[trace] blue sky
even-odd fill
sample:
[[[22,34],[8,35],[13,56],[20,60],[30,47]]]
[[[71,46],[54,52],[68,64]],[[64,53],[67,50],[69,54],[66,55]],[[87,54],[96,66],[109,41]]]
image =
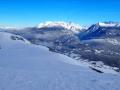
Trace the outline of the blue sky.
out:
[[[65,21],[69,22],[70,21],[84,25],[86,25],[94,23],[101,21],[115,21],[119,22],[120,20],[120,0],[0,0],[0,25],[7,25],[21,27],[30,26],[34,26],[40,23],[40,22],[51,21]]]

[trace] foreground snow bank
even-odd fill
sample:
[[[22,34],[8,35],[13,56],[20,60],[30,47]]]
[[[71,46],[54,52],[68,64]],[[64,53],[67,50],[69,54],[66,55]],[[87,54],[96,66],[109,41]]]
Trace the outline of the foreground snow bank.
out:
[[[36,46],[32,45],[29,43],[23,42],[26,40],[14,40],[9,37],[14,36],[15,35],[13,35],[5,33],[0,33],[0,47],[1,45],[0,54],[0,90],[119,90],[120,80],[120,76],[116,75],[108,74],[103,74],[97,73],[88,68],[82,67],[74,60],[66,56],[59,54],[51,52],[46,48],[41,46]]]

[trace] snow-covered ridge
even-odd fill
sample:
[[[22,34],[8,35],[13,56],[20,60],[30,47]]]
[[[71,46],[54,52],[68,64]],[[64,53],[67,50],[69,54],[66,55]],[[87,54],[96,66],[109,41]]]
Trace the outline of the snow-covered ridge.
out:
[[[114,26],[119,27],[120,25],[120,23],[114,22],[99,22],[98,25],[102,27],[116,27]]]
[[[17,29],[17,28],[13,26],[9,26],[5,25],[7,26],[1,25],[0,24],[0,29],[11,29],[9,30],[13,29]]]
[[[30,44],[30,42],[22,37],[17,35],[12,34],[4,32],[0,32],[0,42],[1,40],[0,46],[6,48],[10,47],[11,49],[11,45],[15,44],[13,45],[16,45],[12,48],[19,47],[19,44],[23,45],[26,44]],[[9,43],[9,44],[8,45],[8,43]]]
[[[68,22],[63,22],[59,21],[57,22],[47,21],[49,22],[41,23],[37,26],[37,28],[48,27],[48,28],[51,27],[60,27],[58,26],[63,27],[66,29],[71,30],[75,32],[77,32],[77,31],[85,28],[83,27],[78,24],[72,23],[73,22],[66,23]]]
[[[56,22],[48,21],[49,22],[41,23],[38,25],[38,28],[47,27],[60,26],[67,28],[65,29],[70,29],[74,27],[74,28],[79,29],[81,29],[83,27],[81,26],[78,24],[77,24],[70,22],[69,23],[65,22],[58,22],[60,21]]]

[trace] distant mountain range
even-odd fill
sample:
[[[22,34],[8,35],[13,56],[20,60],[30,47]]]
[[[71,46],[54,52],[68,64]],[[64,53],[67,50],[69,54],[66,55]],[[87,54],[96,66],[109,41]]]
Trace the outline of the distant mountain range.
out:
[[[50,51],[60,53],[68,56],[80,61],[80,62],[84,62],[89,63],[89,67],[94,68],[92,67],[96,68],[101,71],[104,69],[109,69],[114,70],[118,72],[120,71],[120,23],[118,22],[101,22],[94,24],[89,27],[83,27],[77,24],[76,24],[69,22],[70,23],[62,22],[45,22],[47,23],[42,23],[35,27],[27,27],[23,29],[18,30],[15,28],[9,30],[9,28],[1,28],[0,31],[2,32],[6,32],[11,33],[17,35],[19,35],[23,37],[32,43],[32,44],[41,45],[48,47]]]

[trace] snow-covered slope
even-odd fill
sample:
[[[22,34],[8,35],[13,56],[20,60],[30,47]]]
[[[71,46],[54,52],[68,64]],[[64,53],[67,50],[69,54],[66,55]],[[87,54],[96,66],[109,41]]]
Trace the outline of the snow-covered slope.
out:
[[[0,54],[0,90],[119,90],[120,81],[120,77],[119,75],[105,74],[98,73],[88,68],[82,67],[78,63],[78,62],[66,56],[52,52],[48,52],[50,51],[45,47],[32,45],[25,40],[18,39],[19,36],[15,36],[11,34],[0,32],[0,47],[1,45]],[[17,39],[11,39],[11,36],[17,37]]]

